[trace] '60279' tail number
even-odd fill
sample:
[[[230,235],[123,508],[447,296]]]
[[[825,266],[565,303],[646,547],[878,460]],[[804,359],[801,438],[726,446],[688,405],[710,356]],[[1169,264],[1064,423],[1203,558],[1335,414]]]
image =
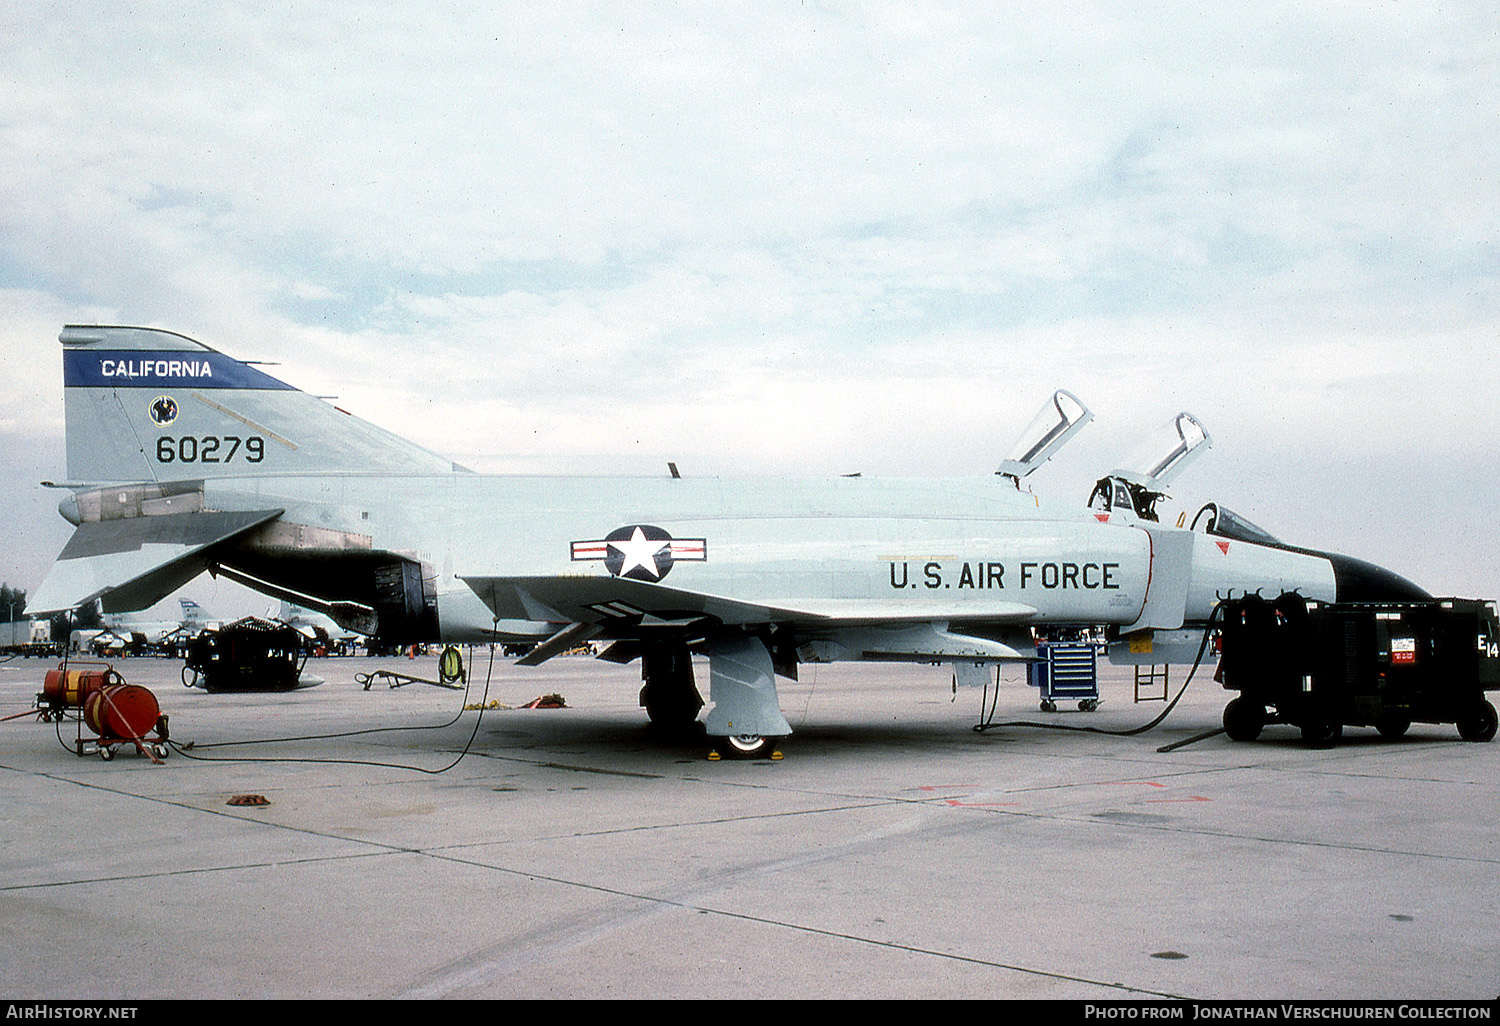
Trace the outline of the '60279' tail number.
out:
[[[251,463],[259,463],[265,458],[264,439],[258,436],[241,437],[237,436],[184,436],[175,438],[171,436],[162,436],[157,439],[155,459],[162,463],[228,463],[236,459]]]

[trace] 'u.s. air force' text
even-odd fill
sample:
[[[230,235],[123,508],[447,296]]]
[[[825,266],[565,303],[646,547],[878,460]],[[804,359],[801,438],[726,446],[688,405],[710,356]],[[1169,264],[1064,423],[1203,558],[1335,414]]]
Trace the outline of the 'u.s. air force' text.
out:
[[[890,566],[890,587],[897,589],[905,588],[999,590],[1007,589],[1024,590],[1039,588],[1050,590],[1118,590],[1120,586],[1116,578],[1120,564],[1116,562],[1022,562],[1008,565],[1003,562],[966,561],[959,564],[931,561],[914,568],[912,563],[891,561]]]

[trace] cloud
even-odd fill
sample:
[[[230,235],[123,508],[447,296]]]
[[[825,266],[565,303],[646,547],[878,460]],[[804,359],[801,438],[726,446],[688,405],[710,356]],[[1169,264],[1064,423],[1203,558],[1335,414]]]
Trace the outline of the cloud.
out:
[[[432,448],[489,467],[655,466],[663,456],[717,470],[989,472],[1051,388],[1069,386],[1100,412],[1100,425],[1080,437],[1079,463],[1108,463],[1178,408],[1199,412],[1224,449],[1282,459],[1310,446],[1327,457],[1492,452],[1500,438],[1485,401],[1497,393],[1494,168],[1500,165],[1500,19],[1484,5],[1263,5],[1224,11],[1166,2],[1141,5],[570,5],[350,4],[302,10],[170,3],[19,8],[0,17],[0,347],[20,373],[0,382],[0,431],[60,431],[53,340],[63,321],[124,321],[181,330],[238,356],[276,361],[280,375]]]

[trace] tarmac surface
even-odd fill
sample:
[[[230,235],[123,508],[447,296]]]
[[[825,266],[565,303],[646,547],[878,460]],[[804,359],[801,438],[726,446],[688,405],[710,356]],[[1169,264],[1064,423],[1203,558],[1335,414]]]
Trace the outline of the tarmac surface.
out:
[[[1272,725],[1254,744],[1213,736],[1163,754],[1159,748],[1218,728],[1227,695],[1203,670],[1162,725],[1135,737],[1010,725],[979,732],[980,691],[952,692],[946,667],[864,664],[804,666],[801,681],[778,681],[783,709],[795,732],[776,761],[709,761],[706,743],[654,739],[636,702],[640,671],[573,655],[524,669],[472,652],[470,703],[486,698],[511,707],[463,712],[464,694],[419,684],[363,688],[355,677],[378,667],[435,679],[437,658],[310,660],[324,685],[282,694],[210,694],[182,687],[177,660],[121,659],[115,670],[156,693],[176,747],[160,766],[129,748],[112,760],[74,754],[79,725],[22,717],[0,724],[0,997],[9,999],[332,998],[869,998],[1494,1000],[1500,988],[1500,745],[1461,742],[1453,725],[1416,725],[1397,742],[1351,727],[1336,748],[1307,749],[1294,728]],[[1130,669],[1106,668],[1099,710],[1045,713],[1017,670],[1005,671],[993,720],[1129,730],[1161,715],[1165,701],[1136,702]],[[0,715],[26,710],[51,663],[20,658],[0,665]],[[565,698],[564,709],[515,708],[549,692]],[[263,807],[226,804],[244,794],[265,796]]]

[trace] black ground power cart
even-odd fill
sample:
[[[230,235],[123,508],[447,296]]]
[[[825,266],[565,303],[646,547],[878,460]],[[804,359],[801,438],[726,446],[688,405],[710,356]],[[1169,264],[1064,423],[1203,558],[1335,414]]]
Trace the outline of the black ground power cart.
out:
[[[1391,738],[1402,736],[1413,722],[1454,723],[1464,740],[1489,741],[1497,734],[1497,712],[1484,693],[1500,687],[1500,625],[1493,602],[1453,598],[1396,602],[1327,604],[1289,592],[1272,601],[1252,595],[1220,604],[1220,661],[1216,679],[1239,694],[1224,710],[1224,728],[1232,740],[1253,741],[1268,723],[1297,725],[1308,744],[1326,745],[1338,740],[1344,726],[1368,726]]]

